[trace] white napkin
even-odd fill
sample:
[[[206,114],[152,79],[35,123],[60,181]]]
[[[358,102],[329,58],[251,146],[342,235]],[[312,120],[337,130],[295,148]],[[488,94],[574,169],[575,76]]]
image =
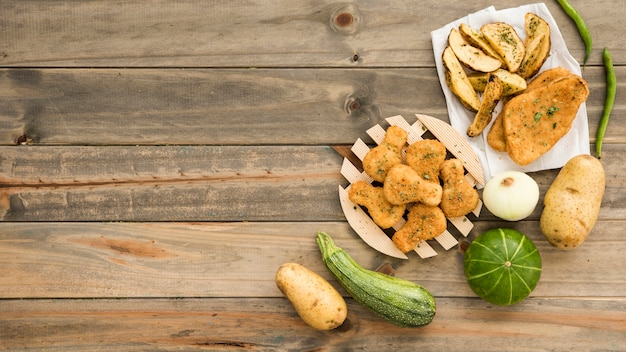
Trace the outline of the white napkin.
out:
[[[513,26],[521,38],[525,39],[524,17],[527,12],[532,12],[544,19],[549,24],[551,32],[551,47],[550,54],[540,71],[559,66],[566,68],[572,72],[581,75],[581,69],[579,63],[571,56],[555,21],[545,4],[537,3],[498,11],[492,6],[452,22],[441,28],[431,32],[434,55],[439,78],[446,100],[451,125],[464,136],[468,127],[471,123],[475,114],[465,109],[446,84],[442,54],[447,45],[447,38],[452,28],[457,28],[461,23],[465,23],[476,29],[480,28],[483,24],[498,21],[505,22]],[[514,163],[510,158],[507,153],[494,151],[486,142],[486,136],[495,117],[480,137],[467,138],[481,161],[486,182],[499,172],[513,170],[528,172],[550,169],[560,168],[571,158],[579,154],[590,154],[588,122],[586,106],[583,102],[578,112],[570,130],[552,149],[530,164],[522,167]],[[498,103],[494,116],[502,109],[502,103]]]

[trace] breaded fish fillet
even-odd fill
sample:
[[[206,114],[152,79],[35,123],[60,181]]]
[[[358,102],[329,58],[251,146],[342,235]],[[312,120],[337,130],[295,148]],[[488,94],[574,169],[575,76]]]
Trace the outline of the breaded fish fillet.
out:
[[[554,81],[513,98],[504,106],[503,125],[507,151],[513,161],[519,165],[527,165],[551,149],[570,129],[581,104],[586,101],[589,94],[589,89],[587,83],[582,77],[574,75]]]
[[[572,76],[572,72],[562,67],[556,67],[544,71],[540,73],[531,81],[527,85],[526,89],[520,94],[525,94],[537,88],[539,88],[555,81]],[[504,108],[497,116],[487,135],[487,142],[495,151],[506,152],[506,143],[503,124]]]

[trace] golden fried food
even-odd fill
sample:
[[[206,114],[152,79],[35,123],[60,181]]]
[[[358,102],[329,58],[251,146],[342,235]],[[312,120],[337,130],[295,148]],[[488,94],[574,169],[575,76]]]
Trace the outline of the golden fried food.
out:
[[[581,104],[586,100],[589,94],[588,85],[582,77],[575,75],[551,82],[544,86],[534,89],[513,98],[505,105],[503,123],[507,151],[512,160],[519,165],[527,165],[551,149],[570,129]]]
[[[388,202],[383,193],[383,188],[374,186],[364,181],[357,181],[351,185],[348,191],[349,198],[352,202],[367,208],[369,214],[373,221],[379,226],[384,229],[393,226],[402,218],[406,210],[406,205],[394,205]]]
[[[451,47],[449,45],[444,51],[442,55],[443,64],[445,68],[445,77],[446,83],[452,92],[459,100],[464,107],[470,111],[475,112],[480,108],[480,100],[470,81],[464,68],[454,53]]]
[[[494,74],[490,74],[483,96],[483,98],[479,110],[476,114],[473,121],[467,129],[466,134],[471,137],[474,137],[480,135],[492,119],[493,113],[495,108],[503,94],[503,84],[500,78]]]
[[[519,68],[525,55],[525,47],[524,43],[515,30],[515,28],[509,24],[502,22],[484,24],[480,29],[481,32],[485,38],[500,56],[506,65],[509,71],[515,73]]]
[[[550,83],[572,76],[572,72],[562,67],[556,67],[547,70],[540,73],[532,80],[527,84],[527,88],[520,94],[524,94],[538,88],[543,87]],[[487,142],[495,151],[506,152],[506,143],[503,124],[504,114],[507,114],[506,104],[504,104],[505,108],[498,114],[487,135]]]
[[[402,150],[407,141],[408,135],[406,131],[399,127],[395,126],[390,126],[387,130],[383,141],[381,144],[371,149],[365,156],[362,163],[365,173],[371,177],[376,181],[383,182],[389,169],[395,165],[402,163]]]
[[[506,152],[506,141],[505,139],[503,122],[504,114],[503,115],[504,110],[502,110],[496,117],[487,135],[487,142],[490,147],[497,151],[502,152]]]
[[[392,238],[393,243],[404,253],[411,251],[418,244],[420,240],[429,240],[439,235],[447,229],[447,220],[442,210],[436,206],[429,206],[419,203],[415,203],[410,209],[407,217],[407,221],[402,228],[395,232]]]
[[[548,84],[573,75],[573,73],[567,69],[562,67],[556,67],[544,71],[539,74],[527,84],[526,92],[542,87]]]
[[[477,191],[465,178],[463,165],[461,161],[455,158],[446,160],[442,166],[441,175],[443,182],[443,192],[440,206],[446,217],[458,217],[463,216],[469,213],[477,207],[479,200],[479,196]]]
[[[434,182],[439,182],[439,174],[441,166],[445,159],[447,151],[445,145],[439,141],[434,139],[424,139],[410,144],[406,151],[406,164],[416,171],[424,180]]]
[[[439,183],[431,182],[425,180],[414,170],[410,166],[403,164],[399,164],[392,167],[389,171],[383,185],[384,195],[391,204],[406,204],[416,202],[420,202],[432,206],[436,206],[441,202],[442,192],[442,188]]]
[[[544,19],[533,13],[528,12],[525,16],[525,26],[526,38],[524,42],[526,52],[523,60],[518,72],[522,77],[527,78],[534,76],[540,69],[549,55],[549,52],[551,48],[550,27],[548,23]]]

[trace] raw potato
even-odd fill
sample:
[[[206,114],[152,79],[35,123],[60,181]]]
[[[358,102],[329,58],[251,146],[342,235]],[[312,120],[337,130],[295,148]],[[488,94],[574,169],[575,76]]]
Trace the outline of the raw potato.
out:
[[[298,263],[285,263],[279,267],[275,278],[277,286],[292,304],[303,321],[310,326],[319,330],[330,330],[338,327],[343,324],[347,316],[347,309],[346,302],[337,290],[327,281],[316,273]]]
[[[584,242],[594,226],[598,216],[605,188],[605,175],[603,167],[599,160],[590,155],[585,154],[574,157],[567,162],[549,188],[544,197],[544,207],[540,220],[540,229],[550,244],[559,249],[571,250]]]

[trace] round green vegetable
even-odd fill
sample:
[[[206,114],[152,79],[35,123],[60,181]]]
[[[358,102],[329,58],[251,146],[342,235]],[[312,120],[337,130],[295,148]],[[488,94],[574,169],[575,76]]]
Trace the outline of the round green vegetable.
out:
[[[478,296],[490,303],[497,305],[509,305],[518,303],[525,299],[534,289],[539,281],[542,269],[542,261],[538,249],[530,239],[520,232],[513,229],[499,228],[486,231],[477,237],[467,248],[464,259],[464,271],[470,287]]]

